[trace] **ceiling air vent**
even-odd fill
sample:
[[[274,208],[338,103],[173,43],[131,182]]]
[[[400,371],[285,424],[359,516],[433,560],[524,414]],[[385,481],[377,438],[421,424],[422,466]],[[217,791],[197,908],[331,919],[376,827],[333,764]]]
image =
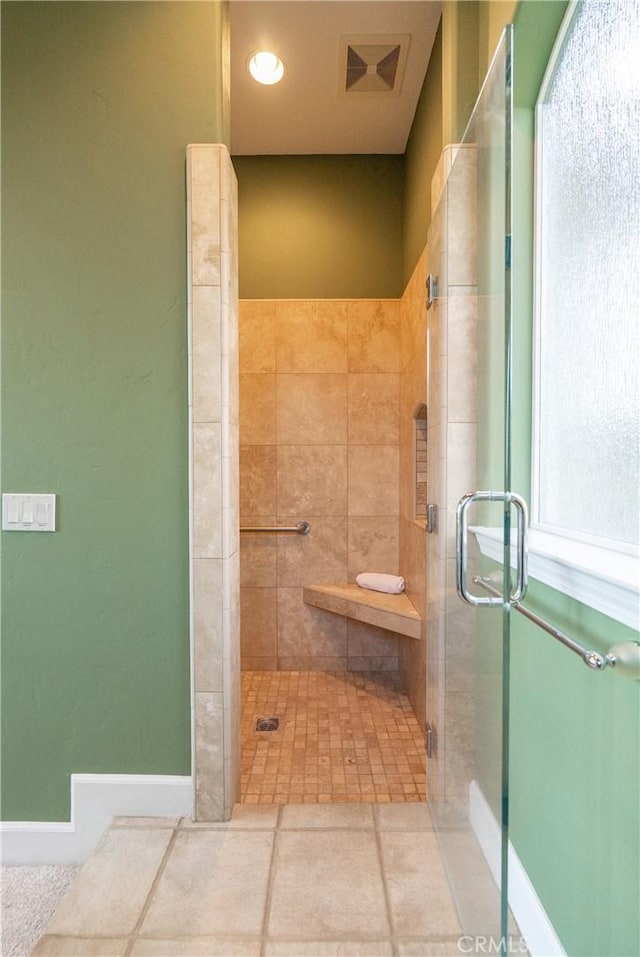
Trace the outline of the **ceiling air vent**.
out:
[[[409,35],[382,36],[372,35],[368,36],[348,36],[341,39],[341,88],[344,93],[369,93],[380,94],[399,93],[401,85],[410,39]]]

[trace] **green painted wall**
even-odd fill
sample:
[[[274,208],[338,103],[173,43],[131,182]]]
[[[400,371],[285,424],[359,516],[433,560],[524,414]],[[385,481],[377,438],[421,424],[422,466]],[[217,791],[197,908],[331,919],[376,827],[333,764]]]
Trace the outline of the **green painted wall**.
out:
[[[479,33],[480,7],[488,7],[492,5],[476,0],[444,0],[442,12],[443,47],[443,83],[442,92],[443,134],[444,144],[460,142],[476,100],[479,88],[486,72],[486,66],[479,75]]]
[[[442,103],[442,77],[443,69],[442,46],[442,24],[440,23],[408,140],[405,155],[405,177],[403,239],[403,267],[402,286],[405,287],[426,244],[429,225],[431,221],[431,181],[443,148]]]
[[[640,789],[640,697],[638,684],[611,673],[595,674],[549,636],[519,616],[513,617],[511,649],[511,747],[510,832],[512,841],[568,954],[574,957],[635,957],[640,951],[640,826],[638,808]],[[538,583],[532,582],[527,598],[528,606],[588,646],[604,653],[616,642],[638,638],[636,633]]]
[[[2,307],[3,323],[2,488],[6,491],[49,491],[58,493],[59,529],[55,534],[2,533],[2,814],[5,819],[68,820],[70,772],[190,773],[187,523],[185,146],[190,143],[225,139],[224,87],[221,83],[225,5],[211,2],[71,3],[10,2],[2,4]]]
[[[505,25],[514,22],[519,4],[519,0],[491,0],[487,2],[479,0],[478,9],[478,53],[477,57],[479,86],[483,81]],[[540,14],[541,29],[544,36],[546,20],[546,12],[541,9]],[[527,46],[532,38],[530,34],[530,24],[527,28],[528,34]],[[555,4],[557,0],[542,0],[545,3]],[[540,5],[540,0],[534,0]],[[531,55],[525,51],[525,56]]]
[[[313,156],[255,156],[233,157],[239,185],[239,278],[241,298],[393,298],[401,295],[403,183],[403,157],[394,155],[317,155]]]
[[[442,16],[443,47],[442,54],[442,110],[443,144],[453,143],[461,140],[492,58],[505,25],[513,21],[518,5],[518,0],[444,0]]]

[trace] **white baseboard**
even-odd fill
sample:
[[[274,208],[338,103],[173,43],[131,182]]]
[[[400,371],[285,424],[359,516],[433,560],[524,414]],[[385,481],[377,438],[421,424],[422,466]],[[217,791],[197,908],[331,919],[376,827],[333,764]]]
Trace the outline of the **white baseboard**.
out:
[[[566,953],[525,869],[513,847],[509,841],[508,861],[509,875],[509,906],[528,947],[531,957],[566,957]],[[478,783],[473,779],[469,789],[469,820],[496,883],[499,887],[501,868],[501,829]]]
[[[192,778],[186,776],[149,775],[71,774],[71,822],[0,822],[1,863],[31,865],[84,863],[101,837],[115,816],[190,817],[192,812]]]

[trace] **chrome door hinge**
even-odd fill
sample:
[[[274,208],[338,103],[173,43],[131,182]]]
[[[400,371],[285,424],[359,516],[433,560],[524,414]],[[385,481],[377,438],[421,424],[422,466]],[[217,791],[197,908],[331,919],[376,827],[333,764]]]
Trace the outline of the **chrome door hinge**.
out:
[[[426,529],[427,533],[433,533],[437,531],[438,506],[435,504],[428,504],[426,508]]]
[[[426,280],[427,297],[426,300],[426,308],[429,309],[438,297],[438,277],[432,274],[428,274]]]
[[[432,758],[435,747],[435,731],[429,722],[425,722],[425,743],[426,755],[428,759]]]

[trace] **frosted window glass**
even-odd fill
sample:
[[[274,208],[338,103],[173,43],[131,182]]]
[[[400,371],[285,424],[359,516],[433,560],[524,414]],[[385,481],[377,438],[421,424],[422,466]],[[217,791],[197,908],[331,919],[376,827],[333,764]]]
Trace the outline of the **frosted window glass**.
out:
[[[640,0],[588,0],[578,4],[538,113],[540,147],[538,371],[538,519],[543,525],[624,543],[638,543],[640,526],[640,385]]]

